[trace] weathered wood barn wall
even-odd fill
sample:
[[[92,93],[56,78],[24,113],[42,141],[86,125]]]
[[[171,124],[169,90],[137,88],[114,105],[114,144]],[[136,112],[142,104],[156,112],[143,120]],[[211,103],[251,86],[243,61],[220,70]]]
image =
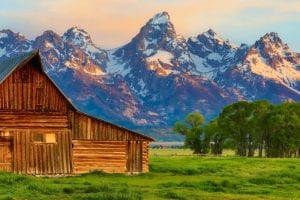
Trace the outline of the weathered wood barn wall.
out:
[[[41,175],[84,173],[95,170],[102,170],[108,172],[125,173],[148,172],[148,145],[153,139],[108,122],[90,116],[77,110],[75,106],[69,101],[43,70],[38,51],[34,51],[0,63],[0,171],[11,171],[24,174],[43,174]]]

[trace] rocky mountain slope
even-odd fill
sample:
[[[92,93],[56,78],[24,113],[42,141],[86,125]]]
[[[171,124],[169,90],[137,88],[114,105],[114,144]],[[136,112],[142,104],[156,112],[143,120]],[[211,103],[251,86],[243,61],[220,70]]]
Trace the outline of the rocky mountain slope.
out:
[[[139,32],[128,44],[111,50],[104,50],[94,44],[89,34],[84,30],[77,27],[70,28],[61,36],[50,30],[45,32],[34,40],[28,40],[22,34],[7,30],[0,31],[0,59],[7,59],[17,54],[39,48],[47,72],[78,107],[88,113],[133,129],[145,132],[159,140],[173,140],[176,136],[167,134],[174,123],[178,120],[182,120],[188,112],[197,111],[202,112],[208,120],[216,116],[225,105],[240,100],[248,100],[267,99],[274,103],[285,101],[300,101],[300,56],[291,50],[282,41],[276,33],[268,33],[249,46],[244,44],[237,46],[222,38],[211,29],[197,36],[186,39],[178,34],[170,20],[168,13],[163,12],[157,14],[146,23]]]

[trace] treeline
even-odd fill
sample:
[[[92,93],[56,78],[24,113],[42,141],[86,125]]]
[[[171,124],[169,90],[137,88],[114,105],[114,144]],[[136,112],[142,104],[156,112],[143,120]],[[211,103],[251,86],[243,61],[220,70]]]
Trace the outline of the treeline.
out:
[[[224,108],[217,118],[205,125],[203,116],[199,113],[190,113],[183,122],[177,122],[174,126],[174,131],[185,136],[185,145],[193,149],[195,154],[206,154],[210,152],[217,155],[221,154],[224,147],[235,148],[237,156],[246,156],[253,157],[256,149],[259,157],[300,157],[300,103],[292,102],[285,102],[278,105],[271,104],[267,101],[263,100],[261,101],[249,102],[243,101],[232,104]]]

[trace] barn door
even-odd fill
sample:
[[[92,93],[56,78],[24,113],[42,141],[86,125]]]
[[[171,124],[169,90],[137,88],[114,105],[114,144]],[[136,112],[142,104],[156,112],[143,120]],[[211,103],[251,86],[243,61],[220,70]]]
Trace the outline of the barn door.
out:
[[[127,172],[131,172],[129,173],[136,172],[142,172],[142,142],[140,141],[128,141],[127,146]]]
[[[56,131],[30,131],[30,141],[31,139],[30,145],[28,149],[27,155],[29,159],[28,164],[27,173],[32,174],[40,174],[44,175],[55,174],[68,174],[72,173],[71,156],[70,150],[71,148],[71,140],[69,131]]]
[[[12,171],[12,140],[11,140],[0,138],[0,171],[4,171],[8,172]]]

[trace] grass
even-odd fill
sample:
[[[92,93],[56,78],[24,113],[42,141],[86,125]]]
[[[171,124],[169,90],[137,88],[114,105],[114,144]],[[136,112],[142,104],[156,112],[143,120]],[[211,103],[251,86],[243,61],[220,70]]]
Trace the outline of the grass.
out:
[[[150,150],[150,173],[133,176],[129,176],[118,174],[107,174],[100,172],[96,172],[74,177],[50,178],[41,178],[4,173],[0,173],[0,199],[73,199],[77,200],[82,199],[90,200],[103,199],[176,199],[180,200],[191,199],[280,199],[300,199],[300,159],[292,159],[240,158],[231,156],[221,157],[214,157],[188,156],[188,150],[175,150],[178,156],[174,156],[174,150]]]

